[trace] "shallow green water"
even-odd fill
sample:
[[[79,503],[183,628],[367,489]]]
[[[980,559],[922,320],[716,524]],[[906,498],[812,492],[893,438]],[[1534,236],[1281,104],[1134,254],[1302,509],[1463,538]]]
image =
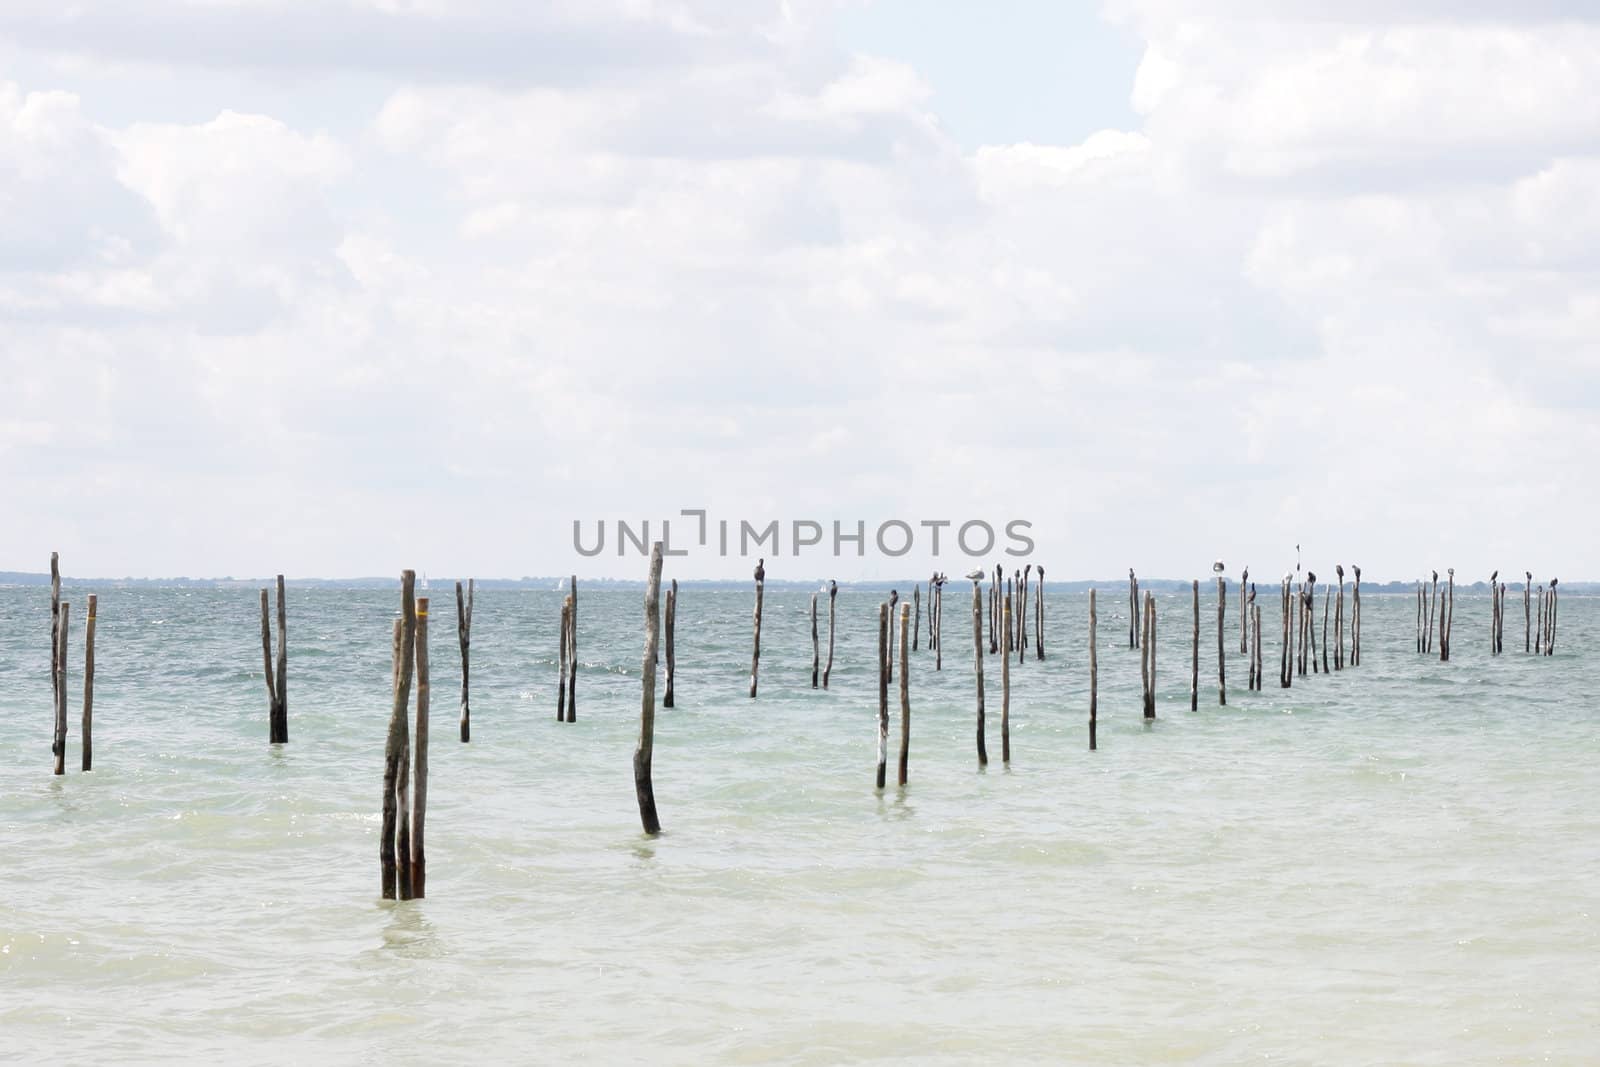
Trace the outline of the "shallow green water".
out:
[[[1270,637],[1267,691],[1247,694],[1233,601],[1228,606],[1228,707],[1216,706],[1214,632],[1203,629],[1200,712],[1189,714],[1189,596],[1161,596],[1159,720],[1141,721],[1137,654],[1126,649],[1126,588],[1106,587],[1100,608],[1100,751],[1087,751],[1086,597],[1050,593],[1046,660],[1012,664],[1012,766],[1000,766],[998,664],[988,661],[990,768],[975,767],[968,584],[947,586],[944,671],[925,650],[913,654],[911,786],[875,793],[877,593],[843,590],[832,690],[811,691],[807,594],[768,591],[759,699],[748,700],[750,594],[684,588],[679,611],[677,709],[659,711],[654,778],[665,834],[642,836],[630,778],[642,645],[639,592],[581,592],[579,722],[554,723],[558,592],[480,592],[474,626],[473,743],[456,741],[454,615],[436,584],[427,901],[378,901],[377,831],[395,591],[290,591],[290,745],[269,748],[254,592],[100,589],[94,773],[77,773],[83,589],[67,589],[73,612],[69,774],[51,776],[47,591],[0,589],[0,1058],[8,1062],[776,1062],[1385,1063],[1594,1062],[1600,1058],[1600,719],[1592,695],[1599,614],[1585,598],[1564,597],[1557,656],[1522,655],[1520,604],[1508,599],[1507,655],[1488,656],[1488,599],[1459,598],[1452,662],[1415,655],[1410,599],[1366,597],[1363,666],[1278,689]]]

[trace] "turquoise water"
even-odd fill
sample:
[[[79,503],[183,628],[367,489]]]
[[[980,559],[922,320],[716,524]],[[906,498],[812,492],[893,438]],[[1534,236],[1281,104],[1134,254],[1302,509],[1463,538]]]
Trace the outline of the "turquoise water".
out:
[[[641,593],[580,591],[579,722],[554,723],[558,592],[480,591],[474,629],[472,744],[455,740],[457,661],[450,598],[435,584],[428,900],[380,902],[377,834],[395,591],[290,590],[290,745],[269,748],[255,591],[99,588],[94,773],[77,772],[83,589],[73,588],[68,775],[51,776],[47,590],[0,588],[0,1059],[6,1062],[470,1062],[835,1063],[844,1061],[1106,1063],[1591,1063],[1600,1060],[1600,719],[1592,694],[1600,615],[1587,598],[1563,597],[1557,656],[1522,655],[1520,604],[1508,595],[1507,655],[1488,656],[1488,598],[1458,597],[1452,662],[1414,653],[1412,600],[1366,596],[1362,667],[1276,689],[1275,639],[1267,637],[1268,690],[1246,693],[1233,596],[1227,622],[1229,705],[1216,706],[1214,601],[1202,598],[1201,711],[1189,714],[1189,594],[1160,596],[1159,719],[1141,720],[1138,654],[1126,648],[1126,587],[1107,585],[1100,600],[1100,751],[1087,751],[1086,596],[1049,594],[1046,662],[1012,663],[1012,766],[1000,766],[998,664],[988,661],[990,767],[975,767],[969,585],[947,585],[944,671],[925,650],[913,654],[910,787],[875,793],[877,593],[842,589],[833,689],[811,691],[808,593],[768,590],[759,699],[747,699],[751,594],[684,587],[678,614],[678,709],[658,711],[654,778],[664,834],[641,834],[630,769],[638,718]]]

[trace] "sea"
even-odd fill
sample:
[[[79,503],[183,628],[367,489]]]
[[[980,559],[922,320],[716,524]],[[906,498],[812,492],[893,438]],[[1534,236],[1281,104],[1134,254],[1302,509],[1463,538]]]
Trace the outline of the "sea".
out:
[[[1492,655],[1489,597],[1457,595],[1450,661],[1416,651],[1414,600],[1364,594],[1361,664],[1279,685],[1276,587],[1262,594],[1267,685],[1249,692],[1232,585],[1224,619],[1225,706],[1219,699],[1214,584],[1201,583],[1198,708],[1190,711],[1194,612],[1189,591],[1159,593],[1156,718],[1144,718],[1125,583],[1099,589],[1097,751],[1089,750],[1088,596],[1046,590],[1043,660],[1032,647],[1009,663],[1010,763],[1001,760],[1002,670],[985,645],[988,767],[977,764],[971,585],[945,586],[939,665],[924,626],[909,657],[909,784],[895,785],[901,710],[892,689],[888,788],[876,789],[879,589],[840,587],[831,685],[813,688],[809,590],[768,589],[756,696],[750,697],[753,589],[682,585],[677,606],[675,708],[655,711],[654,784],[663,833],[642,833],[631,769],[640,716],[644,613],[640,589],[579,589],[577,721],[556,722],[560,590],[479,589],[471,634],[471,743],[458,740],[460,666],[453,592],[433,582],[427,899],[380,899],[379,824],[398,588],[288,588],[288,744],[270,746],[256,590],[70,584],[68,773],[53,776],[48,589],[0,588],[0,1062],[10,1064],[335,1063],[948,1064],[1600,1064],[1600,613],[1593,599],[1563,596],[1554,656],[1525,654],[1520,594],[1508,593],[1503,655]],[[98,592],[93,771],[79,771],[84,602]],[[819,598],[821,656],[828,644],[827,595]]]

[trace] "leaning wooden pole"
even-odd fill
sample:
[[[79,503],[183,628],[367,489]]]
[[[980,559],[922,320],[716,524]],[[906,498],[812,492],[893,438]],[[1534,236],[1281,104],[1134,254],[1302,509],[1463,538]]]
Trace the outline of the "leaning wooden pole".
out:
[[[660,583],[663,564],[663,544],[655,541],[652,546],[644,605],[646,636],[642,663],[641,710],[640,730],[633,759],[633,767],[637,798],[643,830],[651,836],[660,832],[660,825],[654,796],[652,775],[656,672],[658,655],[660,622]]]
[[[830,579],[828,595],[828,656],[822,679],[822,689],[828,689],[834,659],[837,582]]]
[[[410,860],[412,896],[417,899],[425,898],[426,865],[424,843],[425,819],[427,802],[430,689],[428,646],[428,616],[429,598],[417,598],[414,660],[416,675],[415,722],[413,749],[413,773],[410,820]]]
[[[1045,659],[1044,644],[1044,626],[1045,618],[1044,597],[1045,570],[1040,565],[1037,569],[1037,587],[1035,605],[1035,633],[1034,638],[1036,655],[1036,659],[1041,661]]]
[[[754,571],[755,595],[753,615],[753,645],[750,678],[749,697],[753,699],[757,696],[758,674],[760,651],[764,588],[764,558],[758,560],[758,564]]]
[[[559,647],[558,707],[556,719],[557,723],[564,723],[566,719],[565,708],[566,704],[569,662],[571,606],[571,595],[564,597],[560,617]]]
[[[674,708],[675,658],[675,619],[678,594],[678,582],[674,578],[666,595],[665,617],[666,679],[663,708]],[[812,615],[814,652],[813,675],[813,688],[816,688],[816,632],[815,599],[814,594]]]
[[[976,686],[976,742],[979,767],[987,766],[984,690],[984,646],[983,623],[984,607],[981,589],[981,578],[973,580],[972,612],[973,618],[974,659]]]
[[[269,700],[269,744],[281,743],[283,739],[279,732],[280,718],[272,655],[271,619],[269,593],[264,587],[259,593],[259,599],[265,683]]]
[[[881,791],[886,785],[888,722],[888,603],[880,602],[878,646],[878,718],[876,780],[876,788]]]
[[[457,632],[462,671],[459,717],[460,740],[464,743],[470,742],[470,713],[469,688],[471,631],[475,580],[469,579],[463,597],[463,587],[460,581],[455,582],[455,595],[457,611]]]
[[[399,790],[403,763],[409,746],[408,713],[410,705],[416,628],[416,605],[414,595],[415,571],[405,569],[401,576],[401,618],[396,620],[394,630],[394,662],[391,710],[385,753],[380,841],[381,890],[383,899],[395,899],[400,885],[399,868],[401,860],[397,852],[397,838],[401,815]],[[404,861],[409,866],[409,855]]]
[[[898,765],[898,786],[905,787],[908,781],[908,767],[910,735],[909,664],[907,646],[910,627],[910,605],[900,604],[899,669],[898,681],[901,716],[901,740]]]
[[[88,610],[85,627],[85,666],[81,725],[82,771],[90,771],[92,767],[92,715],[95,666],[95,634],[97,611],[97,595],[89,594],[88,599]]]
[[[1025,661],[1025,654],[1029,646],[1027,623],[1030,584],[1033,565],[1030,563],[1025,565],[1019,581],[1018,590],[1019,595],[1017,621],[1019,633],[1018,654],[1018,665]]]
[[[1089,594],[1089,629],[1088,633],[1089,653],[1090,701],[1089,712],[1089,745],[1091,752],[1097,749],[1097,629],[1096,590],[1092,587]]]
[[[58,608],[55,659],[55,673],[54,700],[55,726],[52,750],[54,755],[54,775],[63,775],[65,771],[65,761],[67,734],[67,677],[69,618],[69,603],[60,601]]]

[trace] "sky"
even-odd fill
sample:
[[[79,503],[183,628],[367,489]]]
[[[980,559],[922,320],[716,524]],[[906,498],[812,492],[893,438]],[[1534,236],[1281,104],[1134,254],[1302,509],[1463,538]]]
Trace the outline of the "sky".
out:
[[[0,17],[0,569],[42,571],[58,549],[68,574],[88,576],[433,575],[642,577],[647,563],[615,526],[670,523],[676,577],[744,577],[762,554],[769,578],[894,578],[1032,560],[1057,578],[1208,575],[1214,559],[1261,574],[1355,563],[1379,581],[1446,569],[1600,579],[1600,195],[1600,7],[1557,0],[1155,0],[954,2],[842,0],[6,0]],[[971,522],[996,530],[998,546],[978,560],[950,549],[954,531]],[[740,523],[779,535],[740,554]],[[833,553],[832,523],[867,538]]]

